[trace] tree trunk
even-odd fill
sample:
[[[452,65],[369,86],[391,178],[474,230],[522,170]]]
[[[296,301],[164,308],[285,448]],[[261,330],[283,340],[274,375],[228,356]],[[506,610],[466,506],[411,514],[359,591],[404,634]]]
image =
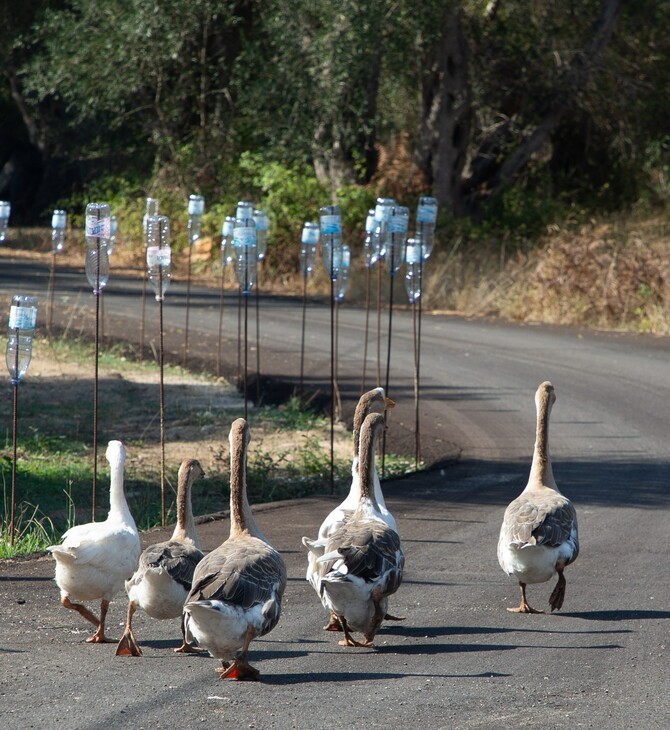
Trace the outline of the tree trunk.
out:
[[[445,11],[442,34],[437,47],[433,49],[433,57],[424,62],[425,73],[422,84],[422,116],[415,151],[415,162],[424,175],[439,203],[451,210],[455,216],[463,213],[460,188],[470,131],[471,111],[471,96],[469,84],[467,63],[468,49],[462,26],[460,5],[451,1]]]

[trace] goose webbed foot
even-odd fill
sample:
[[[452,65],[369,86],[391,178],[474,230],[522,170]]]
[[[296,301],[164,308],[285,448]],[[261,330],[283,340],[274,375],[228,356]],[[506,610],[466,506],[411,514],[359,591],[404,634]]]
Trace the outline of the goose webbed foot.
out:
[[[389,621],[402,621],[406,620],[406,617],[399,617],[386,613],[384,616],[384,620]]]
[[[563,574],[563,570],[561,568],[558,572],[558,581],[550,596],[549,603],[551,607],[551,611],[558,610],[562,607],[564,601],[566,588],[566,580]]]
[[[538,614],[544,613],[544,611],[532,608],[528,603],[526,596],[526,584],[520,582],[521,596],[521,601],[519,606],[514,608],[507,608],[507,611],[513,613]]]
[[[116,652],[116,656],[135,656],[137,657],[142,656],[142,652],[134,637],[132,630],[126,629],[117,646]]]

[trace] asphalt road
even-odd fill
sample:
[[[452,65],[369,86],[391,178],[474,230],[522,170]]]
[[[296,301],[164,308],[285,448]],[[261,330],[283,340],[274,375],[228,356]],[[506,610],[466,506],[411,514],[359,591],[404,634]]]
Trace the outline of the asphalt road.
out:
[[[421,416],[424,454],[440,468],[384,485],[389,505],[396,517],[407,554],[406,580],[392,603],[393,612],[408,617],[402,624],[387,624],[377,636],[377,649],[344,650],[321,627],[325,616],[305,579],[300,536],[314,534],[334,500],[322,498],[268,507],[258,513],[259,525],[286,557],[290,580],[280,624],[269,636],[254,642],[250,658],[263,674],[261,684],[220,683],[210,657],[174,656],[179,622],[152,622],[138,615],[135,628],[146,655],[140,659],[115,658],[112,646],[88,646],[83,641],[89,630],[77,616],[59,607],[50,558],[0,564],[0,726],[53,728],[180,727],[327,728],[422,726],[428,728],[669,728],[667,645],[670,591],[667,576],[669,497],[668,340],[511,325],[427,315],[423,328]],[[518,590],[498,567],[494,548],[504,507],[526,484],[534,433],[533,391],[545,378],[553,381],[558,398],[552,414],[550,441],[556,481],[577,506],[582,553],[567,571],[567,594],[563,610],[555,615],[518,616],[504,610],[518,602]],[[284,382],[295,378],[295,344],[299,342],[300,302],[262,299],[262,370]],[[400,311],[395,318],[391,396],[398,402],[388,436],[395,450],[413,446],[411,317]],[[360,388],[363,311],[343,306],[340,315],[340,377],[348,409]],[[218,293],[194,288],[190,338],[193,362],[210,360],[218,322]],[[326,385],[329,372],[329,311],[314,305],[309,308],[309,379],[314,388]],[[133,283],[119,279],[104,296],[107,332],[137,333],[137,293],[126,293]],[[72,278],[59,294],[59,310],[71,328],[90,326],[91,295]],[[46,275],[0,257],[0,292],[41,290]],[[166,317],[172,351],[178,358],[183,337],[183,284],[170,289]],[[226,521],[200,526],[205,549],[212,549],[226,536]],[[230,296],[226,367],[234,367],[236,320]],[[121,596],[111,607],[109,626],[119,634],[125,607]],[[529,601],[546,605],[551,585],[530,586]],[[163,535],[153,532],[144,540],[158,541]]]

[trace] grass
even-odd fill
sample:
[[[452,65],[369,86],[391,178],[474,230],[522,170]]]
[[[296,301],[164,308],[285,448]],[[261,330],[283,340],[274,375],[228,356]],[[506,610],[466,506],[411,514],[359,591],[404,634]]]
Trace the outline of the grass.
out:
[[[9,547],[9,498],[12,462],[11,397],[0,400],[0,419],[8,425],[0,455],[0,477],[5,492],[0,514],[0,558],[39,551],[57,541],[66,528],[91,520],[93,465],[92,436],[92,346],[87,342],[67,339],[35,340],[32,362],[25,381],[19,387],[18,453],[16,477],[17,504],[14,547]],[[108,508],[109,469],[104,456],[106,441],[120,437],[127,446],[125,489],[130,508],[140,530],[160,524],[160,469],[157,409],[157,365],[134,361],[122,347],[107,347],[101,352],[97,489],[98,519],[104,519]],[[229,461],[227,435],[231,421],[243,414],[241,404],[234,390],[207,374],[195,375],[175,366],[165,367],[166,397],[166,497],[168,524],[174,520],[178,468],[182,458],[193,455],[200,460],[207,474],[192,495],[195,514],[216,513],[229,507]],[[248,414],[252,432],[247,477],[251,504],[328,493],[330,485],[329,419],[302,407],[295,397],[282,406],[254,409]],[[350,480],[350,434],[340,427],[335,435],[339,446],[334,465],[335,488],[338,493],[346,489]],[[393,477],[413,469],[413,460],[386,455],[386,474]]]

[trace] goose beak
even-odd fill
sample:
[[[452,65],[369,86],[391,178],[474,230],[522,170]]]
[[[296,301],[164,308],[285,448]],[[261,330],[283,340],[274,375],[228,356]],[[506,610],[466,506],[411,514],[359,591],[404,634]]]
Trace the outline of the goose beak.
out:
[[[391,409],[395,407],[396,403],[391,399],[387,397],[385,397],[385,408],[387,409]]]

